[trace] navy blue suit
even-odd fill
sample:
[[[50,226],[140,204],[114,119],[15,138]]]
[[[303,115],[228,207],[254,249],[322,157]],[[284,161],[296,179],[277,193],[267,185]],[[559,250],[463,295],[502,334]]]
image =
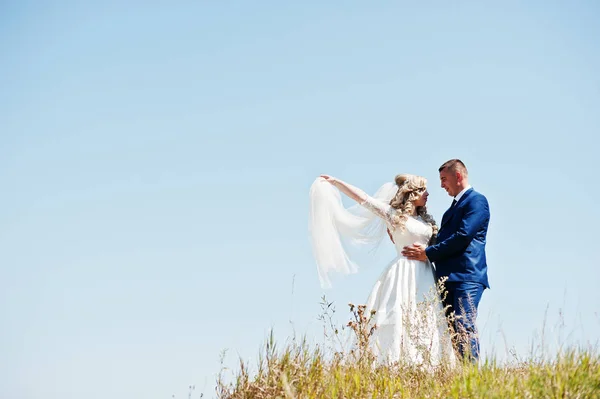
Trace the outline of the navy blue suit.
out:
[[[470,188],[465,192],[457,203],[445,212],[441,222],[436,244],[429,246],[426,250],[427,257],[435,266],[436,280],[447,276],[446,285],[447,294],[443,304],[450,307],[449,312],[454,311],[457,318],[453,325],[457,333],[461,334],[468,339],[456,344],[462,356],[469,355],[477,360],[479,353],[479,344],[475,322],[478,305],[484,289],[489,287],[485,249],[487,232],[490,218],[490,214],[488,202],[485,196]]]

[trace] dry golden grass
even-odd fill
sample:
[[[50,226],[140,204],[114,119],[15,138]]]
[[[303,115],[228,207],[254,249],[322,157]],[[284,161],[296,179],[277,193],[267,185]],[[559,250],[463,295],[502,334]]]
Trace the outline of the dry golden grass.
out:
[[[441,366],[422,368],[398,363],[381,365],[368,349],[368,340],[376,326],[371,325],[372,314],[366,314],[364,307],[351,305],[351,320],[347,326],[358,344],[354,349],[346,352],[335,349],[340,332],[332,322],[329,312],[331,305],[323,298],[323,314],[320,318],[324,324],[328,345],[310,345],[306,339],[294,340],[279,349],[272,332],[261,351],[256,372],[250,372],[248,365],[241,361],[232,382],[225,382],[222,373],[218,378],[216,390],[217,396],[224,399],[257,398],[488,398],[600,398],[600,357],[595,349],[577,349],[563,350],[552,359],[520,360],[508,365],[501,365],[489,360],[477,365],[466,363],[453,367]]]

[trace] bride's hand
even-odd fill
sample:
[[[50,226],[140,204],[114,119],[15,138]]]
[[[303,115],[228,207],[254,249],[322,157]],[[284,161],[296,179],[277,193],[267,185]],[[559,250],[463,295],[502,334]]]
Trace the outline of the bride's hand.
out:
[[[332,184],[334,184],[336,180],[334,177],[327,175],[324,174],[319,176],[328,182]]]

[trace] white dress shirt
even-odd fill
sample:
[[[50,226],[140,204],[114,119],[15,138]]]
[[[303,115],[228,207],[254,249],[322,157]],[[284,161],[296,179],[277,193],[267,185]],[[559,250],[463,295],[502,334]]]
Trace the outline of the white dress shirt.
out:
[[[461,192],[454,197],[457,203],[464,194],[467,190],[471,188],[471,185],[467,185]]]

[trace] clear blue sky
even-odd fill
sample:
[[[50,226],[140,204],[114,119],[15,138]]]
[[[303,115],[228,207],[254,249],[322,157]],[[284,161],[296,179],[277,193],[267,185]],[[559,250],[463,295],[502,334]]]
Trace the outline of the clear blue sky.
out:
[[[294,331],[320,340],[319,301],[322,294],[307,236],[308,188],[320,172],[335,175],[371,192],[400,172],[420,174],[430,178],[430,212],[439,220],[451,201],[437,182],[437,167],[449,158],[461,157],[470,169],[471,184],[489,198],[492,213],[488,249],[491,288],[481,302],[482,349],[490,356],[506,357],[507,345],[525,356],[547,318],[547,336],[565,321],[555,340],[576,344],[595,343],[600,335],[597,240],[600,217],[597,177],[600,124],[600,6],[596,1],[502,1],[493,6],[478,1],[390,2],[337,1],[327,2],[180,2],[162,6],[109,0],[92,5],[73,1],[4,1],[0,6],[0,278],[0,398],[154,398],[187,397],[188,384],[212,397],[220,350],[229,349],[225,363],[235,368],[238,354],[252,363],[270,327],[281,342]],[[385,263],[338,281],[326,295],[337,304],[340,325],[347,319],[346,302],[363,302]],[[385,244],[384,257],[393,257],[392,244]]]

